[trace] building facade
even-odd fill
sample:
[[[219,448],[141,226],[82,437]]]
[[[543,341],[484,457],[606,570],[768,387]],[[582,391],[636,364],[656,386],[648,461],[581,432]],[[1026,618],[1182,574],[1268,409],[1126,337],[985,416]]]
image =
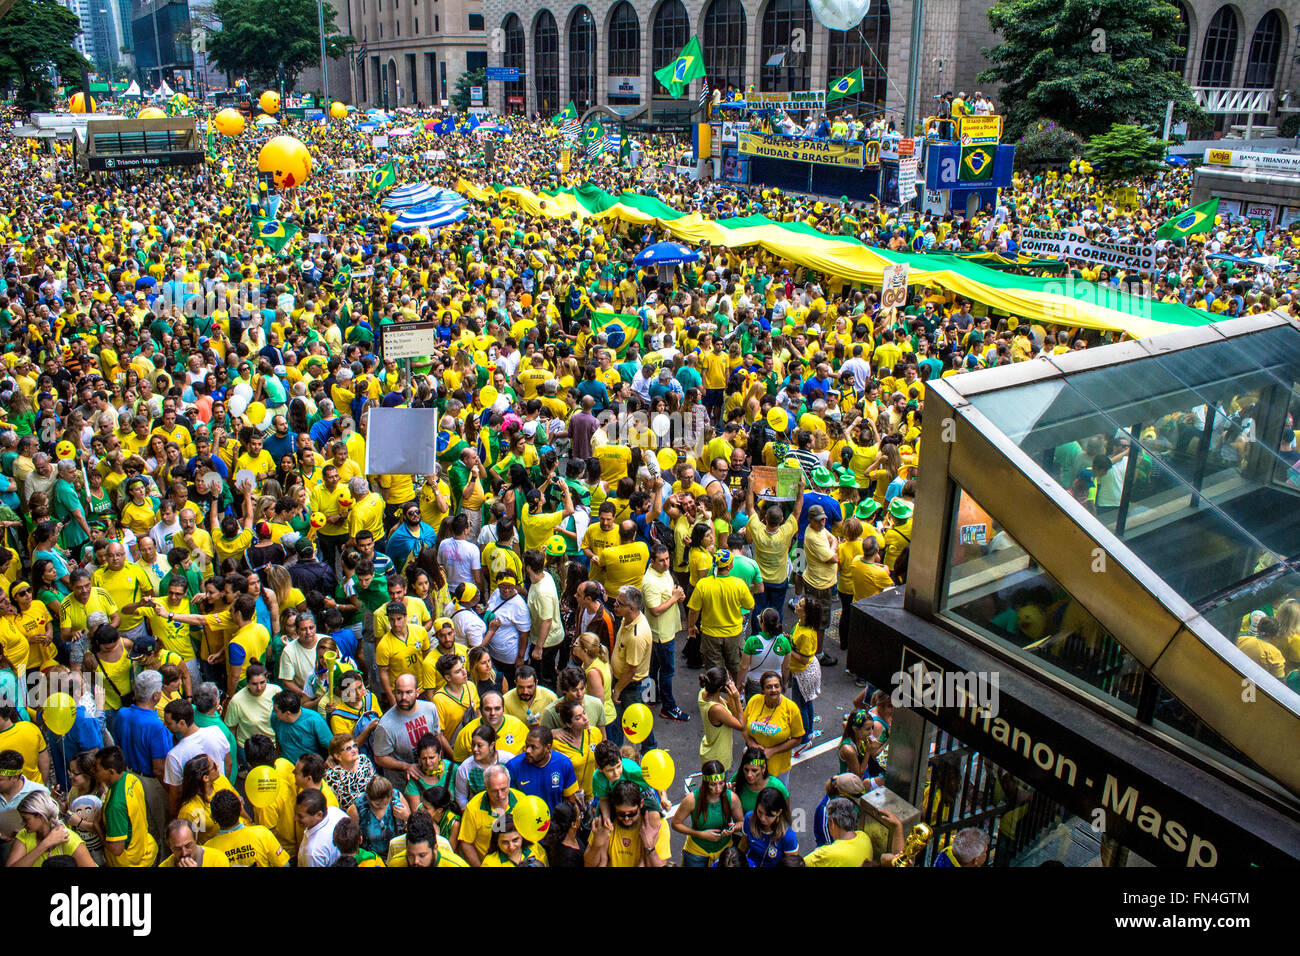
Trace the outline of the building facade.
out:
[[[448,101],[461,74],[484,68],[488,62],[488,40],[482,0],[347,0],[347,15],[338,18],[340,32],[349,32],[357,41],[349,65],[353,102],[359,105],[386,108],[438,105]]]
[[[688,113],[702,87],[699,79],[680,100],[671,100],[652,74],[671,61],[693,34],[700,38],[710,86],[769,91],[820,89],[861,65],[864,76],[863,92],[838,102],[858,114],[902,113],[910,53],[912,4],[906,0],[875,0],[856,31],[831,31],[815,20],[806,0],[591,0],[566,6],[542,0],[483,0],[490,65],[519,69],[519,81],[489,83],[489,104],[508,112],[552,115],[572,100],[581,111],[593,106],[650,106],[652,118],[679,118]],[[1212,0],[1173,0],[1183,21],[1185,55],[1174,62],[1223,131],[1244,122],[1243,114],[1253,112],[1255,123],[1277,122],[1279,111],[1300,110],[1300,94],[1286,95],[1297,84],[1294,50],[1300,7],[1286,11],[1265,0],[1227,4]],[[977,76],[988,65],[980,50],[998,43],[986,17],[993,0],[927,0],[919,76],[919,112],[924,116],[944,92],[981,89]]]
[[[328,82],[323,82],[319,65],[310,66],[299,73],[295,88],[297,92],[328,92],[329,101],[339,101],[350,104],[354,102],[352,89],[351,56],[345,55],[327,60]],[[343,35],[354,35],[349,18],[350,14],[348,0],[326,0],[325,7],[332,8],[335,14],[334,32]]]

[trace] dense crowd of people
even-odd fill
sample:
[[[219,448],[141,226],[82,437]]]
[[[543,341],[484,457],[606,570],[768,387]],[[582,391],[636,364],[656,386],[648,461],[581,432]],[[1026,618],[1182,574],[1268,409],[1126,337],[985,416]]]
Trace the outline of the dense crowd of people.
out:
[[[505,199],[470,205],[467,219],[435,233],[398,233],[367,188],[368,169],[395,158],[401,182],[521,184],[540,191],[585,181],[718,216],[757,212],[893,248],[1014,253],[1021,225],[1089,223],[1117,238],[1147,233],[1188,197],[1187,174],[1170,170],[1142,188],[1139,208],[1118,208],[1089,177],[1074,173],[1020,175],[1004,201],[965,220],[691,180],[676,172],[687,145],[665,136],[637,141],[635,170],[611,154],[562,175],[555,127],[512,119],[508,134],[434,136],[414,111],[381,122],[415,128],[377,155],[359,121],[284,123],[313,154],[311,180],[281,197],[278,216],[301,231],[277,256],[251,232],[261,128],[219,141],[217,158],[198,169],[87,176],[61,144],[48,154],[11,138],[3,142],[0,429],[0,641],[0,811],[13,811],[2,849],[8,865],[211,866],[750,866],[886,864],[904,848],[900,821],[868,814],[858,797],[884,782],[892,704],[861,677],[841,733],[838,767],[818,807],[791,807],[790,768],[813,740],[824,671],[841,665],[849,606],[906,580],[927,379],[1102,343],[1118,336],[1016,320],[937,288],[918,288],[905,309],[882,309],[878,291],[753,249],[708,248],[669,279],[631,261],[657,232],[620,221],[529,216]],[[1168,248],[1151,295],[1228,315],[1296,306],[1274,271],[1216,268],[1205,254],[1257,243],[1251,228],[1228,222],[1207,238]],[[369,408],[436,408],[438,465],[427,475],[366,474]],[[642,759],[656,748],[653,719],[699,727],[699,752],[674,754],[681,780],[665,787]],[[382,355],[384,327],[420,319],[437,322],[437,349],[406,363]],[[962,830],[940,854],[941,865],[981,865],[989,853],[987,834]],[[545,836],[514,818],[525,796],[543,800],[551,817]],[[1259,252],[1294,258],[1296,239],[1272,229]],[[633,340],[611,344],[609,313],[636,319]],[[1127,277],[1082,266],[1078,277],[1117,284]],[[793,829],[797,809],[815,818],[813,835]],[[69,713],[47,693],[67,690]]]

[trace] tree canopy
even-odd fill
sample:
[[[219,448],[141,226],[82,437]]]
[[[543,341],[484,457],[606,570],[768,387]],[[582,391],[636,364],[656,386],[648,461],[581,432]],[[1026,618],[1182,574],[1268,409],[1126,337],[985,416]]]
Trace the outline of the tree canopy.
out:
[[[1106,132],[1092,137],[1087,143],[1086,158],[1096,169],[1101,178],[1108,181],[1138,179],[1152,175],[1162,166],[1167,143],[1155,137],[1147,129],[1135,125],[1115,124]]]
[[[486,91],[487,83],[487,76],[485,67],[479,69],[460,73],[455,83],[455,88],[450,98],[451,105],[455,108],[461,110],[468,109],[471,105],[471,87],[483,87]]]
[[[1108,130],[1112,124],[1134,122],[1155,127],[1163,121],[1168,101],[1175,101],[1175,117],[1196,121],[1204,117],[1182,77],[1167,67],[1181,48],[1176,44],[1181,22],[1176,8],[1165,0],[1000,0],[988,11],[990,26],[1002,36],[1002,43],[982,51],[992,65],[979,75],[980,82],[1000,82],[1007,130],[1016,137],[1040,117],[1051,117],[1086,137]]]
[[[25,110],[52,106],[54,101],[54,85],[51,77],[55,72],[65,80],[79,86],[82,69],[94,69],[90,62],[72,47],[73,40],[82,32],[76,15],[56,0],[18,0],[0,22],[0,89],[17,88],[19,102]]]
[[[286,89],[292,90],[298,73],[305,68],[319,64],[320,46],[317,3],[313,0],[213,0],[210,13],[222,26],[208,37],[209,55],[218,68],[235,76],[245,77],[254,84],[275,85],[282,81]],[[332,58],[343,55],[354,38],[335,32],[335,10],[326,3],[324,9],[327,54]]]

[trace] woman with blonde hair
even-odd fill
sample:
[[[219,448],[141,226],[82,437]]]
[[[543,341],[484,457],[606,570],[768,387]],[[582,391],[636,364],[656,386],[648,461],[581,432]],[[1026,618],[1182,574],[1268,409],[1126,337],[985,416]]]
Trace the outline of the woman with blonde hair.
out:
[[[30,793],[20,801],[17,808],[23,827],[14,836],[6,862],[7,867],[40,867],[50,856],[71,856],[78,867],[92,868],[96,866],[85,843],[76,832],[65,827],[60,819],[59,805],[44,789]]]
[[[1286,658],[1286,667],[1288,672],[1300,667],[1300,601],[1294,598],[1287,598],[1277,608],[1274,616],[1279,626],[1278,636],[1276,642]]]
[[[607,726],[617,718],[617,712],[612,695],[613,684],[608,652],[596,634],[589,632],[582,632],[574,641],[571,652],[572,658],[584,672],[587,680],[587,694],[602,700],[604,705],[604,720],[602,726]]]

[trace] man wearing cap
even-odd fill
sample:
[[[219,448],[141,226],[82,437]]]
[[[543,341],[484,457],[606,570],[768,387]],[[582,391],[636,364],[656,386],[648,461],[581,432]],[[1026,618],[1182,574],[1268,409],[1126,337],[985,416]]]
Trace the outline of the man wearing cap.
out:
[[[308,537],[301,537],[292,548],[297,560],[287,567],[292,584],[306,595],[314,591],[329,595],[333,594],[337,587],[337,580],[333,568],[317,558],[313,544]]]
[[[714,564],[715,575],[700,580],[688,601],[688,636],[701,638],[701,649],[706,669],[725,665],[734,682],[739,680],[745,612],[755,607],[755,599],[747,584],[731,574],[734,563],[732,553],[726,549],[717,551]]]

